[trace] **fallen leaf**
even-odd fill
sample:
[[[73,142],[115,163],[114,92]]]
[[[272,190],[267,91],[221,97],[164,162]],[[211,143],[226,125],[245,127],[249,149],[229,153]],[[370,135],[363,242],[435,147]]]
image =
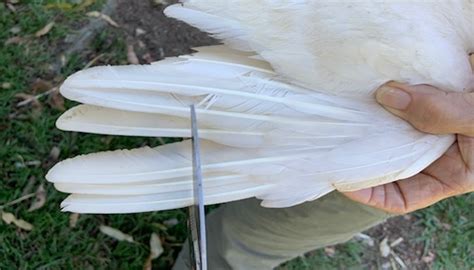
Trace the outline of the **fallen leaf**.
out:
[[[435,255],[433,252],[429,251],[427,255],[422,257],[422,261],[428,264],[432,263],[434,260],[436,256]]]
[[[143,268],[149,270],[147,269],[152,269],[152,260],[153,260],[157,258],[162,254],[164,250],[162,246],[161,241],[159,237],[156,233],[152,233],[150,239],[150,244],[149,242],[150,248],[150,254],[145,262],[144,266]]]
[[[46,191],[43,186],[41,183],[35,193],[35,199],[30,206],[30,207],[27,212],[31,212],[41,208],[45,205],[46,201]]]
[[[395,260],[392,258],[388,259],[390,260],[391,268],[391,269],[396,270],[398,270],[398,268],[397,268]]]
[[[40,165],[41,165],[41,161],[37,160],[30,160],[32,161],[27,161],[23,163],[27,166],[32,166],[36,167]]]
[[[19,26],[13,26],[9,31],[13,34],[19,34],[17,33],[21,32],[21,27]]]
[[[66,66],[67,62],[67,59],[65,55],[63,54],[61,54],[60,57],[61,66],[63,67]]]
[[[60,93],[59,91],[53,91],[49,96],[48,103],[52,109],[53,108],[56,109],[60,111],[65,111],[65,109],[64,102],[65,104],[64,98]]]
[[[136,65],[140,64],[137,56],[134,50],[134,49],[133,45],[128,45],[127,48],[127,59],[130,64],[134,64]]]
[[[444,229],[449,231],[450,229],[451,231],[452,225],[447,223],[443,223],[441,224]]]
[[[14,14],[16,11],[16,9],[14,5],[10,3],[6,3],[7,6],[9,10],[13,12]]]
[[[77,213],[72,213],[71,215],[70,213],[69,220],[69,227],[71,228],[75,228],[77,224],[79,216],[81,216]]]
[[[60,153],[60,148],[56,146],[53,146],[49,154],[49,157],[48,157],[52,162],[53,160],[53,162],[58,160]]]
[[[119,241],[125,241],[129,242],[134,243],[133,237],[120,231],[120,230],[104,225],[100,225],[100,231],[104,234],[115,239]]]
[[[20,44],[24,42],[24,38],[17,36],[13,36],[15,37],[12,37],[6,40],[4,43],[5,47],[6,45],[15,44]]]
[[[168,0],[153,0],[154,4],[159,5],[168,5],[169,1],[168,3]]]
[[[156,227],[156,228],[161,231],[165,231],[169,228],[168,227],[160,223],[152,223],[152,225]]]
[[[30,85],[33,94],[37,94],[42,93],[51,89],[53,86],[51,82],[44,80],[40,78],[38,78],[32,83],[31,87]]]
[[[0,213],[2,214],[2,219],[5,223],[10,224],[12,223],[17,227],[26,231],[30,231],[34,228],[32,224],[29,223],[22,219],[18,219],[11,213],[2,211],[4,212]]]
[[[355,239],[356,239],[363,242],[365,244],[371,247],[375,245],[373,238],[372,238],[368,235],[361,233],[359,233],[355,235]]]
[[[150,256],[152,259],[156,259],[157,258],[162,254],[164,250],[162,246],[161,241],[159,237],[156,233],[152,233],[150,239]]]
[[[392,269],[392,266],[390,262],[386,262],[381,265],[381,269],[384,270]]]
[[[177,225],[179,223],[178,219],[174,218],[173,218],[163,221],[163,224],[167,226],[167,227],[171,227]]]
[[[150,53],[146,53],[142,56],[142,60],[143,58],[147,63],[151,63],[155,61],[154,60]]]
[[[10,89],[11,87],[11,83],[7,82],[5,82],[1,84],[1,88],[4,89]]]
[[[391,249],[388,244],[388,239],[387,237],[383,239],[379,245],[379,250],[382,257],[388,257],[390,255]]]
[[[112,19],[108,15],[101,13],[97,11],[92,11],[85,14],[89,17],[104,19],[102,20],[106,21],[109,24],[115,27],[119,27],[119,25]]]
[[[325,254],[330,257],[334,257],[334,256],[336,252],[335,248],[333,247],[325,247],[324,250]]]
[[[45,35],[48,34],[53,27],[55,23],[53,22],[49,22],[49,23],[45,25],[42,29],[38,30],[35,34],[36,37],[40,37]]]
[[[405,263],[396,253],[392,251],[391,254],[395,260],[401,267],[403,269],[407,269],[407,265]],[[396,269],[395,267],[394,269]]]
[[[398,238],[390,244],[390,247],[394,247],[398,245],[403,242],[404,239],[401,237]]]
[[[146,34],[146,31],[141,28],[136,28],[135,31],[136,36],[140,36],[141,35]]]
[[[28,181],[24,188],[22,192],[22,196],[24,196],[28,194],[31,194],[32,191],[34,186],[35,186],[36,181],[36,177],[35,176],[31,176],[28,180]]]

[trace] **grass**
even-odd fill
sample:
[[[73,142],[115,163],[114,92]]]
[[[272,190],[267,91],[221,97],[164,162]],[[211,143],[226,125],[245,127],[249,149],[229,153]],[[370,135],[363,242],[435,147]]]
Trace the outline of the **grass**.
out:
[[[50,153],[54,146],[61,150],[59,160],[81,154],[105,150],[138,147],[144,145],[154,146],[159,144],[158,139],[103,136],[63,132],[56,129],[54,123],[62,111],[50,105],[47,97],[39,100],[40,105],[17,108],[16,105],[20,100],[14,96],[19,93],[35,94],[32,88],[36,79],[40,78],[55,85],[70,74],[84,67],[92,58],[102,54],[97,64],[126,64],[126,46],[120,31],[109,28],[99,34],[85,51],[69,57],[65,65],[54,71],[52,64],[57,63],[66,38],[85,21],[85,11],[99,9],[101,0],[85,9],[66,8],[53,8],[68,1],[23,1],[17,8],[16,13],[10,12],[4,4],[0,5],[0,206],[35,190],[38,185],[44,183],[47,193],[47,202],[43,208],[28,213],[29,200],[2,209],[33,224],[35,228],[30,232],[26,232],[0,221],[0,269],[135,269],[142,268],[148,253],[148,240],[152,232],[160,234],[166,252],[153,264],[156,269],[168,269],[186,237],[185,214],[182,210],[128,215],[81,215],[75,228],[69,227],[69,214],[59,212],[59,203],[66,195],[57,192],[52,185],[46,183],[44,176],[51,163]],[[472,269],[474,265],[474,195],[469,195],[451,199],[416,214],[423,231],[419,237],[410,240],[424,243],[425,249],[435,251],[436,258],[433,264],[433,269]],[[282,269],[360,269],[366,247],[354,241],[337,247],[335,257],[329,257],[322,251],[316,251],[287,263]],[[100,233],[98,228],[103,223],[135,236],[136,243],[118,242]],[[17,26],[21,27],[18,35],[25,39],[21,44],[4,45],[5,41],[15,35],[10,30]],[[56,26],[46,35],[37,39],[33,34],[54,19]],[[177,218],[178,224],[171,227],[163,226],[164,221]],[[74,104],[66,101],[66,108]],[[6,82],[11,86],[1,88]]]

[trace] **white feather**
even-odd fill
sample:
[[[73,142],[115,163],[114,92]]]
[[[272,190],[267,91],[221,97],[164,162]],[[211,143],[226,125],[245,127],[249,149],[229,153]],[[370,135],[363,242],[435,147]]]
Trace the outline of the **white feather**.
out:
[[[211,33],[235,48],[258,53],[235,51],[222,46],[198,48],[197,54],[168,59],[148,66],[97,67],[77,73],[66,80],[60,92],[67,97],[85,104],[66,112],[58,121],[59,128],[76,131],[135,136],[189,136],[189,104],[196,104],[201,135],[204,182],[206,205],[251,197],[261,198],[265,207],[286,207],[316,199],[333,190],[354,190],[386,183],[414,175],[441,156],[454,140],[453,136],[439,136],[420,133],[376,104],[372,96],[374,89],[390,80],[412,83],[427,83],[450,90],[463,91],[474,78],[466,53],[474,51],[474,9],[470,0],[439,2],[395,2],[391,1],[355,3],[344,2],[217,0],[188,0],[182,5],[171,6],[165,11],[167,15],[180,19]],[[119,213],[161,210],[183,207],[192,204],[190,144],[183,142],[152,148],[106,152],[81,156],[59,163],[46,176],[60,190],[73,193],[63,204],[64,210],[94,213]]]

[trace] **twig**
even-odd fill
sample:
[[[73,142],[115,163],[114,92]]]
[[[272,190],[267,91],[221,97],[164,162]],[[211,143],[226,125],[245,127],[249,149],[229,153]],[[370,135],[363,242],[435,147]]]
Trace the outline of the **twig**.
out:
[[[23,201],[31,198],[35,196],[37,194],[35,193],[31,193],[26,195],[25,195],[17,199],[0,206],[0,209],[2,209],[6,207],[14,205]]]
[[[98,60],[104,56],[104,54],[99,54],[99,55],[95,57],[85,65],[83,69],[86,69],[90,67]]]
[[[17,104],[16,107],[21,107],[30,104],[30,103],[38,100],[38,99],[51,94],[56,91],[58,91],[58,87],[56,86],[45,92],[39,94],[33,97],[22,101]]]

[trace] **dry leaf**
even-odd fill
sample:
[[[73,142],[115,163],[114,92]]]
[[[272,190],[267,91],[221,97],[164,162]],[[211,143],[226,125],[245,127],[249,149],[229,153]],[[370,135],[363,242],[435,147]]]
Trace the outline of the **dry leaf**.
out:
[[[6,3],[6,5],[10,11],[12,11],[14,14],[16,11],[16,9],[14,5],[10,3]]]
[[[407,267],[403,260],[394,252],[392,251],[391,253],[396,262],[400,265],[402,269],[407,269]],[[394,269],[396,269],[395,267]]]
[[[135,31],[136,36],[140,36],[141,35],[146,34],[146,31],[141,28],[136,28]]]
[[[334,247],[325,247],[324,250],[325,254],[330,257],[333,257],[335,255],[336,251]]]
[[[169,1],[167,0],[154,0],[153,2],[157,5],[168,5],[169,3]]]
[[[361,233],[359,233],[355,235],[355,239],[361,241],[365,244],[366,244],[371,247],[375,244],[373,239],[368,235]]]
[[[125,241],[133,243],[134,242],[133,237],[120,231],[120,230],[104,225],[101,225],[100,227],[100,231],[105,234],[119,241]]]
[[[390,255],[391,249],[388,244],[388,239],[386,236],[381,242],[379,246],[379,250],[382,257],[388,257]]]
[[[36,37],[40,37],[45,35],[48,34],[53,27],[55,23],[54,22],[50,22],[47,24],[41,29],[35,33],[35,35]]]
[[[163,221],[163,224],[168,227],[172,227],[178,224],[179,223],[178,219],[174,218],[173,218]]]
[[[119,27],[119,25],[112,19],[107,15],[99,12],[97,11],[92,11],[85,14],[90,17],[103,19],[105,21],[109,24],[115,27]]]
[[[434,260],[436,256],[435,255],[433,252],[429,251],[427,255],[422,257],[422,261],[428,264],[432,263]]]
[[[390,262],[386,262],[382,264],[381,267],[382,270],[391,270],[392,268],[392,266]]]
[[[164,251],[162,245],[161,246],[161,241],[159,237],[156,233],[152,233],[150,239],[150,257],[152,257],[152,259],[155,259],[159,257],[163,252]]]
[[[134,50],[134,49],[133,45],[128,45],[127,48],[127,59],[130,64],[134,64],[136,65],[140,64],[137,56]]]
[[[157,258],[162,254],[164,250],[162,246],[161,241],[159,237],[156,233],[152,233],[150,239],[150,244],[149,242],[150,248],[150,254],[145,263],[143,268],[149,270],[147,269],[152,269],[152,260]]]
[[[449,231],[449,229],[450,231],[452,227],[453,226],[447,223],[441,223],[441,224],[444,229]]]
[[[37,94],[45,92],[53,88],[53,86],[51,82],[41,79],[42,78],[37,78],[33,83],[31,86],[31,91],[32,89],[33,94]]]
[[[60,148],[56,146],[53,146],[50,152],[48,159],[49,159],[54,162],[58,160],[60,153]]]
[[[34,211],[43,207],[46,202],[46,192],[42,184],[41,183],[35,193],[35,199],[28,210],[30,212]]]
[[[75,228],[77,224],[79,216],[81,216],[77,213],[72,213],[69,217],[69,227],[71,228]]]
[[[5,82],[1,84],[1,88],[4,89],[10,89],[11,87],[11,83],[7,82]]]
[[[13,34],[19,34],[17,33],[21,32],[21,27],[19,26],[12,26],[14,27],[10,28],[10,32]]]
[[[41,165],[41,161],[37,160],[32,160],[30,161],[26,161],[23,163],[27,166],[32,166],[36,167]]]
[[[390,244],[390,247],[394,247],[398,245],[403,242],[404,239],[401,237],[400,237],[394,241]]]
[[[67,62],[67,59],[65,55],[63,54],[61,54],[60,57],[61,66],[63,67],[66,66]]]
[[[151,63],[155,61],[151,55],[150,53],[146,53],[142,56],[142,60],[143,58],[147,63]]]
[[[4,212],[0,213],[2,214],[2,219],[5,223],[10,224],[12,223],[17,227],[26,231],[30,231],[34,228],[32,224],[29,223],[22,219],[18,219],[11,213],[2,211]]]
[[[28,180],[28,181],[24,188],[22,192],[22,196],[24,196],[30,194],[31,194],[32,191],[34,186],[35,186],[36,181],[36,177],[35,176],[31,176]]]
[[[6,40],[4,43],[5,47],[6,45],[15,44],[22,44],[20,43],[24,42],[24,38],[17,36],[13,36],[15,37],[12,37]]]
[[[65,104],[64,98],[60,93],[59,91],[53,91],[49,96],[48,104],[51,105],[49,106],[60,111],[65,111],[65,109],[64,102]]]

